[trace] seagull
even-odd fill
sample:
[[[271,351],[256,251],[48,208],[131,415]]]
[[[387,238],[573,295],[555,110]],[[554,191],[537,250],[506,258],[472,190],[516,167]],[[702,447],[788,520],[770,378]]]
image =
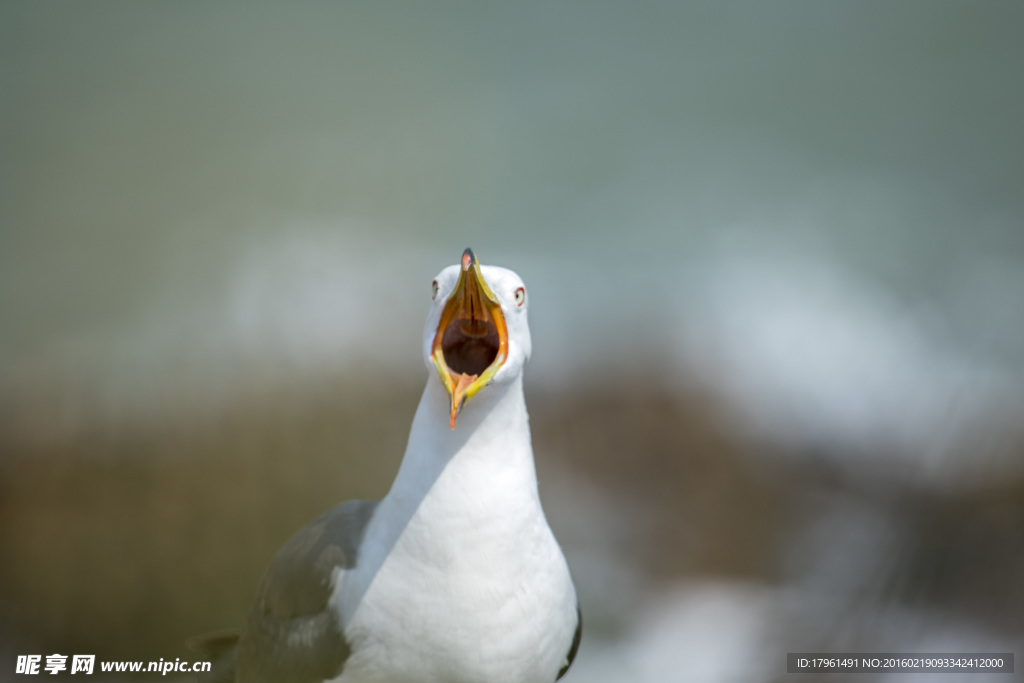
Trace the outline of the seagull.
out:
[[[531,352],[525,285],[517,274],[505,268],[480,265],[472,250],[466,249],[459,264],[444,268],[432,283],[432,301],[421,348],[430,376],[416,411],[402,464],[387,495],[379,501],[345,501],[297,532],[277,553],[263,579],[243,629],[193,638],[189,644],[215,661],[206,681],[221,683],[407,683],[552,683],[566,674],[580,647],[582,620],[575,588],[563,553],[545,517],[539,497],[522,374]]]

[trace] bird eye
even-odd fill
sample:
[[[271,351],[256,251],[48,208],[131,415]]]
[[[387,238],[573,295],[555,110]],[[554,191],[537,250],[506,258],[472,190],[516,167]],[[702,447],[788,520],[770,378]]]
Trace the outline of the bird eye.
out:
[[[514,295],[515,301],[517,305],[521,307],[525,302],[525,298],[526,294],[525,292],[525,288],[520,287],[515,290]]]
[[[431,284],[432,290],[432,299],[436,299],[437,293],[438,295],[439,287],[438,283],[435,279]]]

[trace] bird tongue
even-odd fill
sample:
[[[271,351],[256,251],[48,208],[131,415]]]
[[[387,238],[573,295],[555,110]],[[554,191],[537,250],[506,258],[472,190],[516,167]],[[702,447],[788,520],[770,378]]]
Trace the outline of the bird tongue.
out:
[[[466,392],[472,383],[480,376],[475,374],[471,375],[462,373],[457,376],[453,371],[451,376],[455,381],[455,386],[452,392],[451,413],[451,417],[450,428],[454,429],[456,418],[462,406]]]

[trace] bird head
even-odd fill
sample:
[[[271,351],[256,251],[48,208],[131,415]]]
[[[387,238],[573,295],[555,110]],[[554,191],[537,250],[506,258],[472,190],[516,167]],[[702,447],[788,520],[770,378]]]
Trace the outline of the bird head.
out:
[[[427,366],[435,368],[451,400],[450,427],[454,430],[457,417],[463,406],[487,385],[507,382],[520,375],[531,351],[531,339],[526,315],[527,297],[525,286],[517,274],[504,268],[480,265],[471,249],[466,249],[459,264],[447,267],[438,274],[432,284],[433,302],[429,313],[424,336],[424,355]]]

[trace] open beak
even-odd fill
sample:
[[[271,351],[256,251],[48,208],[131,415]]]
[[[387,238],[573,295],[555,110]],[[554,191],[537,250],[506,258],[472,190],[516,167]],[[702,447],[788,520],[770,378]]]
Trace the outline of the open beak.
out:
[[[451,429],[455,428],[456,418],[463,405],[490,381],[507,358],[508,337],[505,319],[497,298],[482,276],[480,266],[471,249],[467,248],[462,257],[459,279],[442,312],[432,345],[432,358],[451,400]]]

